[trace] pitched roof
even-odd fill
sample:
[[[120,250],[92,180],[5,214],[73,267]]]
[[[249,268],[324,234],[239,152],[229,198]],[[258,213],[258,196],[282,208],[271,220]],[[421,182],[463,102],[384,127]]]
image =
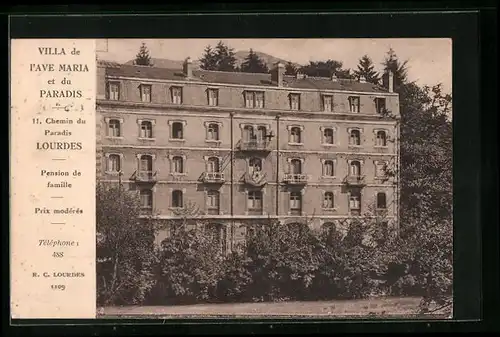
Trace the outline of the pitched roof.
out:
[[[388,92],[386,88],[370,83],[362,83],[354,80],[346,79],[337,79],[335,82],[328,78],[309,77],[301,78],[297,78],[293,76],[284,76],[284,87],[295,89],[339,90],[365,92]],[[271,75],[263,73],[223,72],[217,71],[197,70],[193,70],[193,77],[188,80],[206,83],[235,84],[253,86],[276,87],[276,84],[271,82]],[[106,66],[106,74],[109,76],[116,76],[149,79],[166,80],[187,80],[181,69],[174,69],[120,64],[120,66]]]

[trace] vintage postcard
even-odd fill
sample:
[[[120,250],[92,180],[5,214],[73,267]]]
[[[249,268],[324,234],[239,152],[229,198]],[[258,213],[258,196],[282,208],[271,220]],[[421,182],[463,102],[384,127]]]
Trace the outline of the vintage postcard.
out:
[[[11,44],[11,318],[311,318],[452,318],[453,259],[452,190],[452,39],[211,39],[12,39]]]

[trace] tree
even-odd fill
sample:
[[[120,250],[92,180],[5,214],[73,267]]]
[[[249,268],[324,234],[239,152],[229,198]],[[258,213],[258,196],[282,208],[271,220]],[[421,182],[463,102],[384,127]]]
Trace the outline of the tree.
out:
[[[357,68],[358,69],[354,71],[355,76],[359,79],[363,75],[368,83],[378,84],[380,80],[380,76],[378,72],[374,70],[374,66],[372,61],[370,57],[367,56],[369,55],[364,55],[359,61]]]
[[[289,75],[294,76],[297,74],[297,70],[298,70],[296,66],[291,62],[287,62],[285,66],[285,75]]]
[[[319,62],[310,61],[310,64],[300,68],[300,71],[308,76],[319,77],[330,77],[334,74],[339,78],[352,78],[352,75],[350,73],[350,69],[342,69],[343,64],[342,62],[328,59],[330,60],[324,61],[317,61]]]
[[[148,66],[152,66],[151,62],[151,58],[149,52],[149,51],[145,43],[142,43],[142,44],[138,53],[136,56],[135,63],[137,65]]]
[[[218,70],[218,67],[217,56],[214,49],[209,45],[205,48],[202,58],[200,60],[200,68],[206,70]]]
[[[453,201],[452,180],[452,125],[448,118],[452,104],[452,95],[443,93],[441,85],[420,87],[407,79],[407,61],[400,61],[391,48],[385,62],[385,70],[393,70],[396,90],[400,95],[400,138],[395,140],[400,142],[400,166],[389,166],[386,173],[390,176],[399,175],[399,180],[401,193],[400,214],[401,231],[399,237],[389,246],[388,253],[380,255],[391,259],[387,261],[389,282],[396,288],[408,294],[409,290],[423,296],[422,306],[424,311],[432,301],[440,305],[446,305],[451,292],[452,276],[452,205]],[[399,252],[394,255],[389,252]]]
[[[152,274],[155,256],[154,251],[155,223],[152,216],[142,216],[140,200],[137,194],[131,191],[126,191],[120,186],[105,185],[101,183],[97,187],[96,191],[97,249],[97,275],[98,303],[102,305],[121,304],[134,304],[141,303],[153,285],[155,279]]]
[[[236,59],[234,49],[225,44],[220,40],[214,49],[209,45],[205,48],[203,56],[200,60],[201,64],[201,68],[205,70],[209,70],[224,71],[233,72],[237,71],[236,63]]]
[[[267,66],[251,48],[249,52],[249,53],[242,64],[241,65],[241,70],[242,72],[253,73],[268,73],[269,71],[268,67]]]

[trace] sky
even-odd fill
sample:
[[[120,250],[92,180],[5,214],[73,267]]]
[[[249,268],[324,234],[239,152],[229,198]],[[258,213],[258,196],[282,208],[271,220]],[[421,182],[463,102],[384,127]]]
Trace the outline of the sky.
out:
[[[376,70],[382,70],[381,64],[389,48],[393,49],[400,60],[408,60],[408,76],[410,80],[415,81],[420,85],[434,85],[442,82],[444,91],[451,93],[452,83],[452,39],[438,38],[375,39],[359,39],[114,39],[98,40],[98,58],[118,62],[125,62],[135,58],[140,46],[144,42],[147,46],[152,58],[164,58],[174,60],[183,60],[188,57],[198,59],[202,56],[204,48],[208,45],[214,46],[221,40],[236,51],[253,49],[280,58],[300,64],[306,64],[310,61],[317,61],[331,59],[343,62],[343,67],[355,69],[360,58],[366,54],[373,60]]]

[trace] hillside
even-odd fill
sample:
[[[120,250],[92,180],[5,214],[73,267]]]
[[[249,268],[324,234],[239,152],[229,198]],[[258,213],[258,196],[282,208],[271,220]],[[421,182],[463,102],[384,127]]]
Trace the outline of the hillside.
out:
[[[153,58],[152,56],[151,60],[154,66],[159,68],[182,69],[183,60],[173,60],[161,58]],[[289,61],[261,52],[255,51],[255,53],[267,64],[268,68],[272,68],[275,63],[279,61],[286,63]],[[235,51],[236,65],[240,66],[248,54],[248,51]],[[196,70],[200,67],[200,63],[199,59],[193,59],[193,65]],[[124,64],[133,64],[134,60],[130,60]],[[297,67],[301,66],[296,63],[293,64]]]

